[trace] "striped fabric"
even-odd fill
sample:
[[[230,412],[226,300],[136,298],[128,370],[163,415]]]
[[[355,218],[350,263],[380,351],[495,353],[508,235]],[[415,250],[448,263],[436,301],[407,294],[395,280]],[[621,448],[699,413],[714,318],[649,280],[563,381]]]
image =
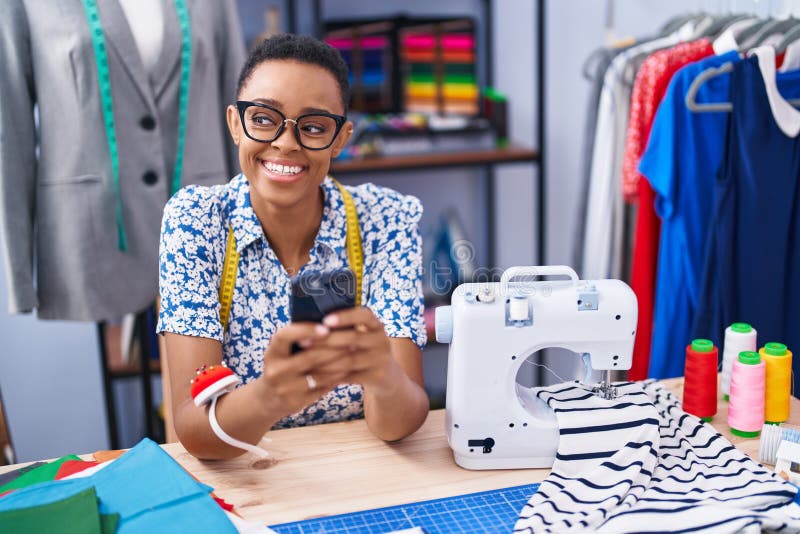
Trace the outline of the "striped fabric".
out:
[[[612,401],[601,399],[580,383],[561,384],[540,390],[538,396],[554,409],[560,428],[560,442],[552,473],[521,511],[513,532],[524,533],[593,531],[600,532],[733,532],[766,531],[800,532],[800,506],[792,502],[798,489],[737,450],[710,425],[682,411],[678,398],[656,381],[619,384],[619,397]]]

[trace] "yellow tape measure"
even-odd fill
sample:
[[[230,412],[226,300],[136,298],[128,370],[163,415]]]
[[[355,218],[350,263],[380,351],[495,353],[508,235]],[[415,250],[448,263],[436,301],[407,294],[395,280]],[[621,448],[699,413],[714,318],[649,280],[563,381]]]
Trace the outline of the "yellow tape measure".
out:
[[[354,201],[350,193],[337,180],[333,179],[339,190],[343,198],[345,207],[346,221],[346,237],[348,256],[348,263],[355,276],[356,287],[355,290],[355,307],[360,306],[361,300],[363,264],[363,254],[361,237],[357,214]]]
[[[236,244],[232,226],[228,226],[227,241],[223,267],[222,278],[220,285],[220,322],[224,332],[229,319],[232,300],[239,262],[239,254],[236,248]]]
[[[355,296],[355,306],[361,306],[361,296],[363,272],[363,251],[357,212],[352,195],[337,180],[333,179],[343,198],[345,208],[346,224],[346,238],[348,254],[348,263],[355,276],[356,287]],[[233,295],[240,257],[237,250],[233,228],[229,226],[227,236],[226,248],[219,294],[220,304],[220,322],[224,331],[227,326],[231,309]]]

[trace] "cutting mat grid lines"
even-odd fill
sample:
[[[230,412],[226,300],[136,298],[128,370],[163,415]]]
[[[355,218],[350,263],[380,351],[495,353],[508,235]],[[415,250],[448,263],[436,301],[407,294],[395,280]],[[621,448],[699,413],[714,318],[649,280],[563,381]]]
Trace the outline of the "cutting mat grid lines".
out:
[[[281,534],[380,534],[420,526],[428,534],[506,533],[511,531],[521,509],[539,487],[538,483],[414,503],[276,525],[269,527]]]

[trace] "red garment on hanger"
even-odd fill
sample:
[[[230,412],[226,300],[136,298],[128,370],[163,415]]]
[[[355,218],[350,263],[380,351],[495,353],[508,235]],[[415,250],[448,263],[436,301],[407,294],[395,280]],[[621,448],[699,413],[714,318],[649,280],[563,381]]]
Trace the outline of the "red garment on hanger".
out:
[[[704,38],[699,40],[680,44],[672,48],[655,52],[646,59],[638,72],[633,89],[623,165],[622,178],[623,195],[628,202],[639,201],[633,249],[631,286],[637,297],[639,310],[632,365],[627,377],[631,380],[641,380],[647,377],[651,346],[656,273],[660,232],[660,222],[655,212],[654,203],[655,195],[649,183],[638,172],[638,166],[645,149],[655,115],[674,73],[687,64],[697,61],[714,53],[710,39]]]

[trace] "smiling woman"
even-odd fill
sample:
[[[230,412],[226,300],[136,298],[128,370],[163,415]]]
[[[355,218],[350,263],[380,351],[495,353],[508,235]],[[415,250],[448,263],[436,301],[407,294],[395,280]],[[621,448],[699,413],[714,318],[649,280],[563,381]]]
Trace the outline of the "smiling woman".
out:
[[[370,184],[344,188],[328,176],[331,159],[339,154],[352,134],[352,124],[346,119],[349,88],[345,63],[333,48],[311,37],[281,35],[266,40],[252,52],[240,75],[235,104],[227,107],[227,122],[238,151],[242,173],[224,186],[183,188],[168,202],[163,221],[160,254],[161,309],[158,330],[165,335],[175,429],[186,449],[201,458],[226,458],[243,452],[219,440],[205,409],[191,402],[190,380],[203,365],[225,364],[245,383],[215,404],[215,427],[238,440],[256,444],[269,429],[366,417],[370,429],[383,440],[398,440],[417,430],[427,415],[428,399],[423,387],[421,348],[425,342],[422,303],[421,240],[417,226],[423,211],[418,199]],[[310,272],[348,268],[348,236],[354,232],[362,239],[363,268],[350,264],[362,276],[361,306],[327,315],[322,324],[288,322],[292,279]],[[220,295],[226,256],[238,258],[228,321],[221,313]],[[346,213],[348,203],[355,207],[355,220]],[[303,348],[294,355],[291,347]]]

